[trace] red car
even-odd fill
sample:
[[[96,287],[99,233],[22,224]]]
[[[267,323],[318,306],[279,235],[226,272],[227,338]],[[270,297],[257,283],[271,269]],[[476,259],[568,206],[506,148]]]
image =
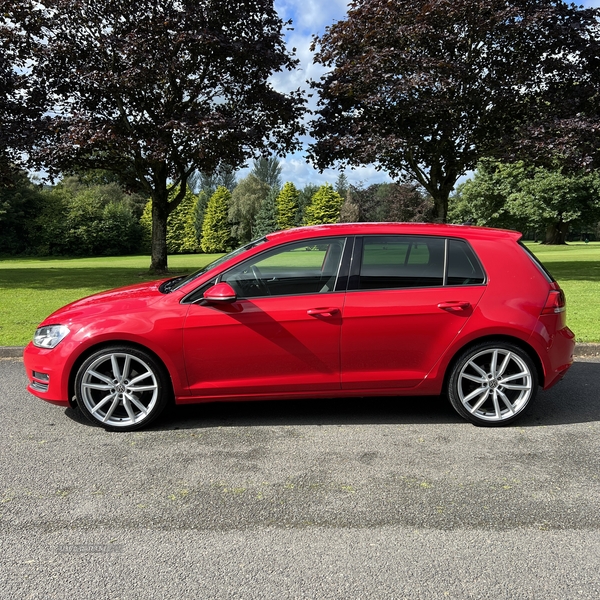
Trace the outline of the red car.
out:
[[[518,232],[473,227],[423,224],[367,223],[308,227],[274,233],[241,248],[189,276],[131,286],[90,296],[56,311],[41,324],[24,354],[30,393],[58,405],[76,405],[91,421],[111,430],[135,430],[152,422],[171,401],[180,404],[216,401],[446,394],[459,415],[479,425],[504,425],[519,417],[534,398],[539,385],[546,390],[560,380],[573,362],[574,335],[566,325],[565,296],[557,283],[521,243]]]

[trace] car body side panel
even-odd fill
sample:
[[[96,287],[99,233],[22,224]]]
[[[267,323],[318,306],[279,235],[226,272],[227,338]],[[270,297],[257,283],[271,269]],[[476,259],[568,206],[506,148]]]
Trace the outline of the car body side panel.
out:
[[[23,355],[28,376],[33,371],[44,372],[50,375],[48,392],[40,392],[28,386],[29,391],[40,398],[67,405],[69,397],[68,387],[71,370],[83,354],[100,345],[124,343],[136,344],[150,350],[164,363],[170,375],[176,395],[188,395],[188,389],[182,350],[182,331],[183,323],[189,307],[178,303],[175,298],[164,296],[159,301],[150,303],[145,307],[138,305],[135,312],[118,312],[116,305],[110,310],[102,310],[97,318],[89,318],[85,326],[76,329],[74,323],[67,320],[63,323],[73,328],[71,334],[55,348],[50,350],[35,347],[31,342]],[[89,314],[94,313],[94,307],[89,307]],[[61,318],[55,313],[54,318]]]
[[[484,291],[486,286],[471,286],[460,288],[436,288],[359,291],[348,292],[344,312],[341,347],[343,388],[347,390],[365,388],[411,388],[420,384],[456,337],[468,322]],[[440,303],[464,302],[466,307],[455,310],[441,308]]]
[[[207,396],[261,394],[276,392],[313,392],[340,389],[339,343],[344,293],[324,293],[306,295],[241,299],[232,304],[213,306],[191,305],[185,325],[184,338],[185,356],[192,397],[200,398]]]

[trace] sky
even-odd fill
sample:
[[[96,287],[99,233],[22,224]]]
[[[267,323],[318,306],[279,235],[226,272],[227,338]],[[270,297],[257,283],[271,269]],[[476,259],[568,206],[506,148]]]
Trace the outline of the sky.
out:
[[[306,80],[318,80],[323,71],[321,67],[314,65],[310,48],[314,34],[321,35],[327,26],[346,17],[348,3],[344,0],[275,0],[275,7],[283,21],[292,20],[292,31],[285,32],[288,49],[296,48],[295,56],[301,61],[298,70],[292,73],[278,74],[272,78],[274,87],[280,91],[288,91],[300,88],[310,90]],[[334,184],[340,173],[340,169],[328,169],[321,174],[306,162],[305,152],[298,152],[282,159],[282,182],[291,181],[299,189],[310,183],[318,185],[326,183]],[[376,183],[389,180],[386,174],[378,171],[373,167],[363,167],[354,170],[346,169],[345,173],[351,183]],[[311,98],[308,104],[309,109],[316,109],[316,98]],[[251,169],[240,170],[238,180],[244,177]],[[308,136],[302,139],[306,144],[311,140]]]
[[[299,87],[308,90],[307,80],[312,79],[317,80],[322,72],[321,68],[312,64],[312,54],[309,49],[314,35],[321,35],[327,26],[345,17],[348,4],[347,0],[275,0],[275,8],[284,21],[291,19],[293,30],[286,33],[286,42],[289,49],[296,48],[296,56],[300,61],[299,69],[295,73],[274,76],[273,83],[277,90],[284,91],[295,89]],[[330,169],[320,173],[307,164],[304,152],[297,152],[282,161],[282,182],[291,181],[300,189],[310,182],[319,185],[327,183],[334,184],[340,172],[336,169]],[[347,169],[345,173],[351,183],[360,183],[369,184],[390,181],[386,174],[378,171],[373,167],[362,167],[351,170]],[[574,3],[584,6],[600,8],[600,0],[585,0]],[[239,171],[238,180],[249,172],[250,168]],[[315,98],[309,101],[309,108],[315,108]],[[304,141],[309,142],[308,136]]]

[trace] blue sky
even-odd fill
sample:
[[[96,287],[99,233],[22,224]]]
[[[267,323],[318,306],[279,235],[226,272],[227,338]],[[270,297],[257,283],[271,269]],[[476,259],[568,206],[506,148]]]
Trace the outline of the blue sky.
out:
[[[348,3],[344,0],[275,0],[275,8],[284,20],[293,20],[292,31],[287,31],[286,38],[288,48],[296,48],[296,56],[300,61],[299,69],[291,74],[279,74],[273,78],[275,88],[284,91],[300,88],[308,90],[307,79],[318,79],[323,70],[313,64],[310,46],[314,34],[322,34],[327,26],[345,17]],[[282,178],[284,182],[291,181],[300,189],[310,182],[319,185],[328,182],[334,185],[340,170],[330,169],[320,173],[307,164],[303,151],[286,157],[282,164]],[[346,174],[351,183],[373,183],[389,180],[385,174],[377,171],[372,167],[363,167],[355,170],[347,170]],[[244,177],[251,169],[244,169],[239,172],[238,179]],[[315,108],[314,99],[309,102],[309,108]]]
[[[296,55],[300,62],[300,69],[292,74],[276,77],[272,80],[277,89],[288,90],[300,87],[307,89],[306,79],[318,79],[321,72],[312,62],[310,47],[313,34],[322,34],[327,26],[345,17],[348,4],[347,0],[275,0],[275,8],[284,20],[292,19],[293,31],[287,32],[286,39],[289,48],[296,48]],[[307,164],[303,153],[297,153],[286,158],[282,165],[283,169],[282,177],[283,181],[292,181],[297,187],[301,188],[308,183],[322,184],[328,182],[334,184],[340,172],[333,169],[320,173]],[[354,170],[347,170],[346,175],[352,183],[375,183],[389,180],[385,174],[377,171],[372,167],[362,167]],[[600,0],[588,0],[575,3],[588,7],[600,7]],[[243,169],[239,174],[240,178],[246,175],[250,169]],[[314,108],[314,99],[310,105]]]

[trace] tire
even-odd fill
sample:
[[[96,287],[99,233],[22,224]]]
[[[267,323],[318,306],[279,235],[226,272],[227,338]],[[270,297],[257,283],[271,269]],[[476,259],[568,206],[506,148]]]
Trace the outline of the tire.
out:
[[[92,423],[100,425],[109,431],[133,431],[146,426],[157,418],[167,406],[172,395],[170,381],[165,369],[157,360],[147,353],[139,349],[126,346],[113,346],[104,348],[89,356],[78,370],[75,381],[75,392],[79,409]]]
[[[448,397],[454,409],[464,418],[479,426],[502,426],[511,423],[521,416],[526,407],[534,400],[538,389],[537,371],[529,355],[521,348],[509,342],[493,341],[482,343],[467,350],[459,355],[452,368],[447,387]]]

